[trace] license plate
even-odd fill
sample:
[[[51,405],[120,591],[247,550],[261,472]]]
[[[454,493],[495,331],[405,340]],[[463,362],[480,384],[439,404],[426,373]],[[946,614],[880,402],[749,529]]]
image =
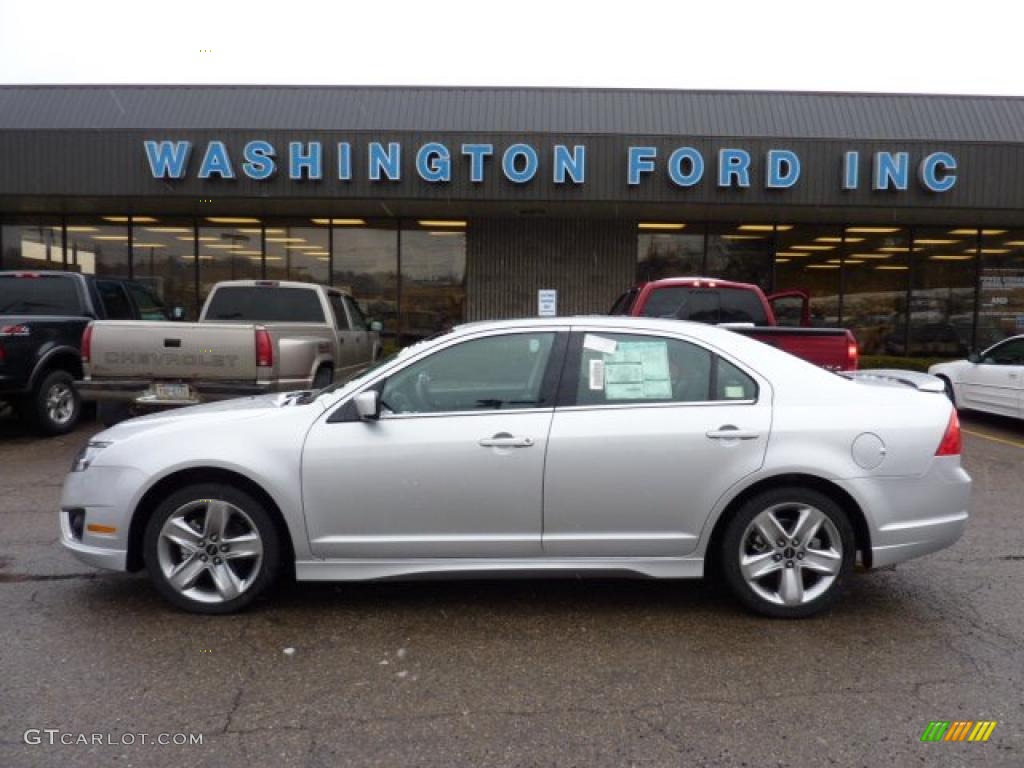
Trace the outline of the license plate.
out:
[[[177,401],[194,399],[189,384],[179,383],[155,383],[153,386],[153,393],[156,400],[173,400]]]

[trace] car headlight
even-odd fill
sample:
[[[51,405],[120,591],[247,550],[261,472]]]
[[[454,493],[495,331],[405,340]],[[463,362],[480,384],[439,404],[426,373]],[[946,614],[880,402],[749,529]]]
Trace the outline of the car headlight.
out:
[[[105,448],[112,444],[111,442],[95,441],[90,441],[83,447],[74,460],[71,470],[73,472],[79,472],[83,471],[89,467],[99,453]]]

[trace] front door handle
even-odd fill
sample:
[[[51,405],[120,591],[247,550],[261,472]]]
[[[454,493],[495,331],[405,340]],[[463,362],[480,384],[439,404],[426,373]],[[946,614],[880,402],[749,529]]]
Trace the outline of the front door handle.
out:
[[[755,431],[741,430],[734,426],[730,425],[724,425],[718,429],[706,432],[706,437],[710,439],[729,440],[752,440],[760,437],[760,433]]]
[[[534,443],[533,439],[529,437],[520,437],[514,436],[508,433],[499,433],[489,438],[484,438],[479,441],[479,445],[483,447],[514,448],[512,447],[531,447]]]

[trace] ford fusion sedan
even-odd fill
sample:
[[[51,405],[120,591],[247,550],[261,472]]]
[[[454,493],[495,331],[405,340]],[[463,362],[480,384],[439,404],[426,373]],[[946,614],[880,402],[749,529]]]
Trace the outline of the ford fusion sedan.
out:
[[[980,353],[971,355],[968,359],[930,366],[929,373],[943,380],[948,396],[956,407],[1024,419],[1024,334],[1003,340]]]
[[[957,541],[967,522],[970,479],[961,465],[957,416],[936,380],[924,375],[840,377],[752,339],[713,326],[649,318],[547,318],[470,324],[408,348],[348,382],[314,392],[266,395],[202,405],[129,420],[95,436],[79,455],[64,484],[60,513],[61,542],[85,563],[117,570],[147,570],[158,591],[180,609],[225,614],[248,605],[286,570],[300,580],[370,580],[459,575],[640,575],[659,578],[700,578],[715,565],[742,604],[771,617],[802,617],[833,606],[859,559],[866,567],[884,566],[941,549]]]

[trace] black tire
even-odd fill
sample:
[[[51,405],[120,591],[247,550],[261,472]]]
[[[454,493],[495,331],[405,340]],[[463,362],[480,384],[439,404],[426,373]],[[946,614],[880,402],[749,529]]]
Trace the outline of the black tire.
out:
[[[327,366],[323,366],[317,370],[312,385],[313,389],[318,390],[322,389],[330,385],[333,380],[333,369]]]
[[[275,582],[279,574],[281,546],[275,524],[265,506],[246,492],[231,485],[220,483],[201,483],[185,487],[171,494],[161,502],[148,522],[144,535],[144,560],[151,580],[161,596],[180,609],[199,614],[217,615],[233,613],[246,608]],[[205,602],[186,595],[170,583],[161,563],[161,530],[168,519],[191,504],[205,502],[212,500],[225,502],[242,511],[255,528],[262,545],[262,554],[258,565],[245,577],[252,582],[235,598],[218,602]],[[212,559],[208,570],[194,582],[197,588],[212,587],[206,591],[216,591],[212,575]],[[188,557],[181,551],[182,560]],[[217,554],[212,551],[211,558]]]
[[[132,417],[130,406],[126,403],[117,402],[99,401],[96,406],[96,412],[98,421],[103,425],[109,428]]]
[[[855,536],[847,514],[833,499],[818,491],[798,486],[768,490],[749,499],[733,516],[727,525],[717,554],[725,581],[736,598],[752,611],[774,618],[802,618],[814,615],[831,608],[838,599],[850,578],[854,567],[856,552]],[[836,570],[831,582],[810,569],[806,570],[804,563],[810,563],[812,555],[791,546],[792,539],[779,539],[768,544],[764,553],[777,563],[779,586],[788,567],[801,582],[801,594],[806,587],[805,579],[813,582],[809,591],[817,590],[816,582],[820,578],[820,594],[799,604],[788,605],[772,601],[761,594],[747,581],[741,568],[741,553],[752,543],[743,537],[752,535],[749,529],[761,513],[777,507],[776,516],[783,520],[799,514],[798,507],[811,507],[821,512],[833,528],[822,524],[820,538],[811,539],[820,543],[836,537],[841,545],[841,558],[835,560]],[[759,583],[764,591],[769,591],[774,574],[768,574]],[[779,541],[787,543],[785,548],[777,546]],[[755,532],[755,542],[759,545],[765,542],[758,540]],[[798,542],[805,548],[811,542]]]
[[[53,370],[41,375],[40,381],[26,404],[26,411],[37,431],[46,436],[55,436],[69,433],[75,429],[81,416],[81,399],[73,384],[74,380],[71,374],[63,370]]]

